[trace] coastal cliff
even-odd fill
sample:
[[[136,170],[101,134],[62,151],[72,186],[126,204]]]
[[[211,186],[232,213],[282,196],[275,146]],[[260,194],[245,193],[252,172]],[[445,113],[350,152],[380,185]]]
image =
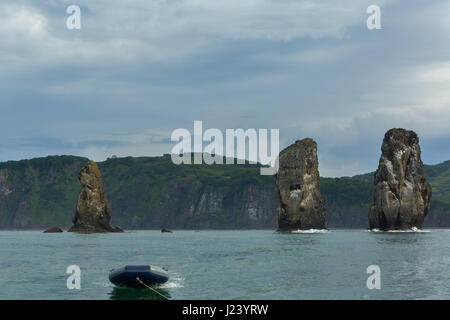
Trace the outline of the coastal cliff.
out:
[[[221,188],[204,184],[198,184],[193,181],[179,181],[173,183],[169,183],[163,187],[160,200],[152,205],[148,204],[147,210],[134,213],[126,203],[118,201],[113,204],[120,223],[131,228],[160,227],[174,229],[226,229],[267,228],[275,225],[276,219],[275,213],[276,203],[276,198],[272,187],[264,186],[250,185],[239,187],[234,190]],[[144,198],[134,200],[146,202]]]

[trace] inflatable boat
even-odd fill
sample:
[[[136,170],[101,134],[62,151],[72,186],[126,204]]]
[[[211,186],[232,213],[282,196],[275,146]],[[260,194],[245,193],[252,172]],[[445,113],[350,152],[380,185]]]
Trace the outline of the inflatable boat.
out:
[[[117,269],[112,269],[109,274],[109,280],[114,284],[118,286],[125,287],[129,287],[140,288],[144,286],[142,282],[146,285],[162,284],[168,281],[169,277],[167,270],[156,266],[146,265],[127,265]]]

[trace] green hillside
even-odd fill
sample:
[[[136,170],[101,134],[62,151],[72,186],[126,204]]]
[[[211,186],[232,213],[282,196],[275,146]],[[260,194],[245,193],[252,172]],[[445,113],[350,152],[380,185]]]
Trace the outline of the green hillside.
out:
[[[18,161],[11,161],[4,163],[0,163],[0,177],[6,177],[6,179],[0,179],[0,190],[9,190],[9,194],[2,197],[0,191],[0,227],[21,226],[21,222],[26,225],[32,226],[56,224],[67,225],[67,217],[73,210],[80,189],[77,177],[78,171],[89,159],[73,156],[49,156],[49,157]]]
[[[168,155],[162,157],[138,157],[112,158],[98,163],[102,174],[108,199],[112,208],[112,222],[127,227],[153,227],[157,228],[161,225],[170,225],[182,228],[197,223],[216,227],[225,226],[264,227],[275,223],[276,198],[274,193],[266,199],[254,200],[266,191],[273,189],[273,177],[260,175],[260,165],[174,165]],[[54,225],[69,226],[80,189],[77,174],[88,159],[74,156],[52,156],[50,157],[0,163],[0,184],[0,228],[38,228],[42,226]],[[248,201],[255,201],[260,214],[257,221],[249,221],[249,218],[239,214],[242,204]],[[194,211],[188,222],[185,218],[192,206]],[[209,207],[215,207],[214,201],[220,201],[217,213]],[[209,199],[215,196],[219,199]],[[245,197],[253,198],[247,201]],[[210,211],[214,213],[212,217]]]
[[[439,164],[431,166],[425,166],[428,178],[432,186],[433,192],[433,199],[438,200],[444,203],[450,204],[450,161],[446,161],[446,162]]]

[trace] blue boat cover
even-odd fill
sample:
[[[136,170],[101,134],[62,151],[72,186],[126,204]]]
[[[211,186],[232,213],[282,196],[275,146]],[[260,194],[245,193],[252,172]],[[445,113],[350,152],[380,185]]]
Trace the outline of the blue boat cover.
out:
[[[109,274],[109,280],[114,284],[119,286],[138,287],[142,287],[141,281],[147,285],[159,284],[167,282],[169,278],[168,272],[165,270],[159,267],[148,265],[126,265],[126,266],[116,269],[111,270]]]
[[[148,265],[127,265],[126,267],[125,265],[125,270],[128,271],[146,271],[150,269],[150,266]]]

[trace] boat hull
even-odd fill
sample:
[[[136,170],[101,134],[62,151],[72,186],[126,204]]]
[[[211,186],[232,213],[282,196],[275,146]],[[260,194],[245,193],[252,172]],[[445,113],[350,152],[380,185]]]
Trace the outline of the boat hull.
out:
[[[132,266],[128,265],[118,269],[114,269],[110,271],[109,278],[110,281],[117,286],[124,287],[142,288],[144,285],[139,281],[141,281],[147,285],[161,284],[167,282],[169,278],[167,271],[161,268],[154,266],[146,265]]]

